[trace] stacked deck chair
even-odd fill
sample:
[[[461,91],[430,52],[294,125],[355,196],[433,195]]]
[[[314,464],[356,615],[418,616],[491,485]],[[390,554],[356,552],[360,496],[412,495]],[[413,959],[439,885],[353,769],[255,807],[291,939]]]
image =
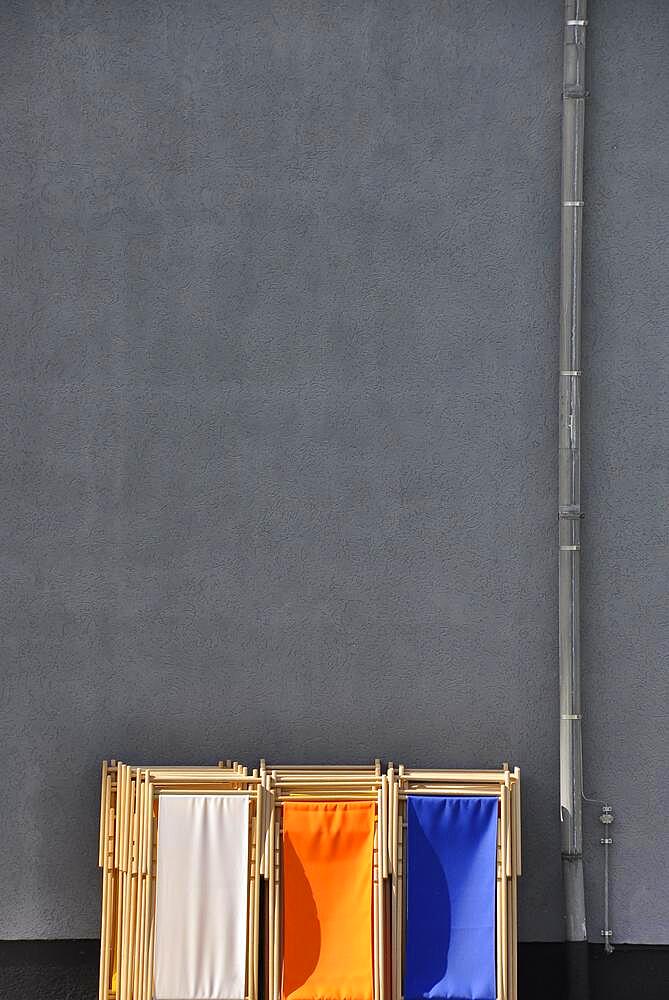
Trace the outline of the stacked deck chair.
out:
[[[99,1000],[258,1000],[259,898],[263,789],[258,773],[251,775],[241,766],[227,762],[217,767],[132,767],[123,764],[103,765],[100,853],[103,872]]]
[[[520,844],[520,772],[504,764],[499,771],[413,770],[389,766],[389,863],[391,871],[391,999],[399,1000],[517,1000],[517,908],[516,879],[521,873]]]
[[[386,1000],[386,911],[384,879],[388,874],[387,831],[387,776],[381,774],[378,761],[369,768],[261,767],[268,817],[264,871],[267,881],[267,1000]]]

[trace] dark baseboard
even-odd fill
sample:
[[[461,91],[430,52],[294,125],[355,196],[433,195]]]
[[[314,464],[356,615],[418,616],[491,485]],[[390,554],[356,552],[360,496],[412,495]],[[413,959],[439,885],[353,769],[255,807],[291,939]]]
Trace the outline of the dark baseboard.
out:
[[[41,941],[0,941],[0,999],[5,1000],[98,1000],[98,988],[99,941],[95,940],[81,940]]]
[[[97,1000],[98,940],[78,940],[40,941],[0,941],[0,997],[4,1000]],[[590,1000],[632,1000],[639,995],[645,1000],[666,1000],[669,996],[669,946],[617,945],[613,956],[606,956],[600,946],[590,945],[588,952]],[[521,943],[519,947],[519,1000],[567,1000],[567,977],[564,945],[560,943]]]
[[[607,956],[600,945],[588,945],[587,975],[590,1000],[633,1000],[638,996],[643,996],[643,1000],[666,1000],[669,996],[669,945],[617,945],[612,955]],[[570,968],[564,943],[521,943],[519,947],[519,1000],[567,1000],[569,993]]]

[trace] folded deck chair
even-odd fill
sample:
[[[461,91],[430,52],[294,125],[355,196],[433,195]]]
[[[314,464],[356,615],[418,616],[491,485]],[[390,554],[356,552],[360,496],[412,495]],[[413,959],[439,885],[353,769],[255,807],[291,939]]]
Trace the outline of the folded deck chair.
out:
[[[100,817],[99,865],[102,870],[102,905],[99,998],[115,997],[117,993],[122,950],[124,919],[136,887],[133,877],[136,873],[135,819],[137,808],[138,787],[134,770],[121,762],[112,761],[111,763],[103,762]]]
[[[392,893],[392,1000],[516,1000],[516,879],[520,872],[520,828],[519,769],[511,773],[506,765],[500,771],[421,771],[389,768],[389,841]]]
[[[268,886],[268,1000],[384,1000],[386,972],[384,967],[385,911],[384,877],[387,872],[386,823],[387,779],[373,767],[355,770],[329,768],[325,770],[291,768],[264,775],[269,801],[269,856],[264,860]]]
[[[114,999],[119,991],[119,970],[122,963],[125,967],[134,943],[129,940],[130,910],[138,905],[137,895],[142,887],[142,877],[145,873],[137,874],[140,855],[139,833],[144,824],[138,818],[139,802],[143,795],[142,783],[144,768],[132,767],[113,760],[103,762],[100,805],[99,863],[102,872],[102,903],[99,1000]],[[248,770],[236,762],[228,760],[219,764],[226,771],[245,776]],[[121,963],[121,951],[126,961]],[[185,772],[191,768],[179,768]]]
[[[239,765],[207,768],[131,768],[119,765],[116,796],[118,815],[115,825],[119,870],[117,898],[110,903],[103,878],[103,911],[101,945],[100,997],[134,1000],[252,1000],[258,996],[258,952],[259,878],[257,864],[260,854],[262,786],[257,774],[250,777]]]

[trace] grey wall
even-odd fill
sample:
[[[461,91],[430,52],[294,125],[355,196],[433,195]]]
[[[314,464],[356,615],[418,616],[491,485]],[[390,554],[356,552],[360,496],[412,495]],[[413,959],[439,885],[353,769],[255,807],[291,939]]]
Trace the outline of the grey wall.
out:
[[[414,764],[484,766],[508,759],[524,767],[526,874],[522,881],[521,936],[553,940],[561,936],[557,788],[556,503],[556,407],[561,41],[559,0],[323,1],[54,0],[0,5],[3,357],[0,377],[2,528],[0,594],[3,682],[0,937],[94,936],[98,929],[97,806],[99,759],[208,762],[219,758],[365,761],[377,755]],[[616,804],[613,913],[617,937],[625,941],[669,942],[665,839],[668,682],[662,632],[666,561],[666,385],[669,237],[668,8],[660,2],[593,4],[586,230],[584,625],[587,784]],[[592,939],[600,940],[599,832],[594,811],[587,824]]]
[[[585,561],[583,569],[584,611],[583,646],[584,669],[586,794],[610,795],[616,807],[613,865],[613,917],[620,940],[669,943],[669,876],[662,825],[669,812],[667,761],[669,754],[669,564],[667,502],[669,494],[669,170],[669,122],[666,109],[669,98],[669,5],[659,0],[642,0],[631,8],[620,0],[592,4],[591,100],[588,111],[585,253],[583,487]],[[598,917],[601,867],[598,858],[590,864],[589,880]],[[591,807],[590,843],[598,848],[601,828],[595,806]],[[598,937],[600,924],[591,923],[591,936]]]

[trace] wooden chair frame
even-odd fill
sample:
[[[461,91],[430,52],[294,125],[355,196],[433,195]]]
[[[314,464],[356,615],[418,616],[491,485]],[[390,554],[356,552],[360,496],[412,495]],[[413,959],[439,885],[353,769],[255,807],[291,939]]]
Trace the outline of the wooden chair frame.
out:
[[[388,817],[388,864],[391,875],[391,979],[390,1000],[403,1000],[403,976],[406,912],[406,800],[411,795],[449,795],[494,796],[499,799],[499,815],[497,827],[496,912],[496,966],[497,1000],[517,1000],[517,878],[522,874],[521,853],[520,768],[511,771],[505,762],[500,770],[478,771],[452,770],[416,770],[388,765],[389,808]]]
[[[267,779],[273,777],[280,781],[284,778],[291,778],[300,777],[310,780],[319,777],[343,778],[348,775],[375,777],[382,778],[381,762],[378,758],[370,765],[296,765],[290,764],[268,765],[264,759],[260,759],[260,776],[264,786],[268,787]],[[269,820],[270,808],[265,811],[264,819],[263,836],[264,847],[261,862],[261,873],[267,881],[269,877],[268,871],[269,867],[268,859],[270,855],[269,842]]]
[[[387,776],[380,773],[380,762],[361,767],[342,767],[280,766],[268,770],[263,760],[261,770],[267,804],[266,815],[267,821],[263,870],[267,884],[267,961],[266,1000],[281,1000],[283,942],[282,937],[283,918],[281,901],[282,893],[282,806],[287,801],[370,801],[376,804],[373,865],[373,1000],[387,1000],[385,955],[387,920],[385,881],[389,875],[387,839],[388,791]]]
[[[246,1000],[259,1000],[259,949],[260,877],[259,868],[262,846],[263,785],[256,771],[251,777],[241,764],[226,762],[217,767],[131,767],[120,762],[103,763],[99,862],[103,871],[99,1000],[152,1000],[155,929],[155,882],[157,851],[157,820],[159,795],[200,794],[250,795],[249,825]],[[116,982],[111,981],[116,968]]]

